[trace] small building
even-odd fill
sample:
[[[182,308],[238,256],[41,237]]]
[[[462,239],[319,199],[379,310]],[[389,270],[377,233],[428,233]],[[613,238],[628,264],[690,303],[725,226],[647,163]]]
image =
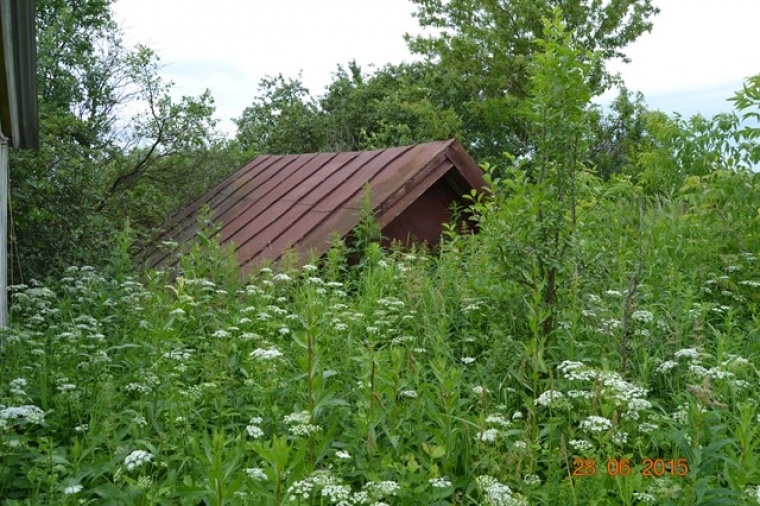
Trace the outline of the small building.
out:
[[[233,244],[243,275],[247,275],[265,260],[277,261],[289,248],[295,250],[305,262],[311,254],[323,255],[327,250],[334,232],[345,238],[359,222],[362,198],[367,184],[376,220],[386,241],[398,240],[407,245],[414,241],[437,244],[445,223],[451,220],[452,203],[467,204],[461,197],[485,186],[482,171],[457,140],[451,140],[371,151],[258,156],[237,172],[168,220],[152,251],[148,253],[148,266],[155,268],[173,267],[177,261],[168,250],[157,245],[170,239],[182,246],[195,237],[199,226],[199,213],[207,206],[211,213],[212,222],[219,225],[217,239],[220,244]]]

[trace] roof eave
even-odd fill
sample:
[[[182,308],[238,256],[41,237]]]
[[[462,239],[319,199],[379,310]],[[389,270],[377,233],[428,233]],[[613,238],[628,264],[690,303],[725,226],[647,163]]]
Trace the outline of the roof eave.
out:
[[[36,61],[35,6],[35,0],[0,0],[0,66],[3,70],[0,74],[0,120],[3,133],[9,136],[14,147],[23,149],[39,147],[39,132]]]

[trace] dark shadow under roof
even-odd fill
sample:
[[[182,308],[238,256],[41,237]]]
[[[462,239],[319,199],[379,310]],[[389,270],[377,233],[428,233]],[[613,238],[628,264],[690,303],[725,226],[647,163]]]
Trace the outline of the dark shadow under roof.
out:
[[[453,182],[459,195],[485,187],[481,170],[456,139],[411,146],[360,152],[322,153],[295,155],[264,155],[257,157],[188,207],[171,218],[164,226],[165,233],[155,241],[155,248],[149,255],[149,267],[171,267],[177,259],[158,245],[163,241],[174,240],[182,246],[194,238],[199,227],[198,214],[206,205],[210,208],[212,221],[222,224],[216,239],[222,244],[233,243],[244,275],[264,260],[278,260],[289,247],[306,259],[310,253],[323,254],[329,247],[329,240],[335,232],[344,237],[358,224],[364,185],[369,184],[371,201],[379,225],[383,227],[389,224],[435,183],[445,177]]]

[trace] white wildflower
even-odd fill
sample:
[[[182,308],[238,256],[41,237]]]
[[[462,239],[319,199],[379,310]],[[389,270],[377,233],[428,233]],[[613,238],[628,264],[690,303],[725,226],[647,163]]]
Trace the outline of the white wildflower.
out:
[[[250,353],[250,356],[258,359],[265,360],[273,360],[283,356],[283,353],[276,348],[272,347],[267,349],[257,348]]]
[[[608,419],[603,417],[597,416],[592,415],[581,421],[579,425],[582,428],[587,430],[591,432],[600,432],[611,429],[613,423]]]
[[[579,451],[589,450],[593,449],[593,444],[588,441],[580,439],[576,439],[574,440],[570,440],[568,444],[576,450]]]
[[[636,310],[631,315],[631,319],[644,323],[653,322],[653,315],[650,311],[642,310]]]
[[[311,416],[309,412],[304,410],[304,411],[293,413],[284,417],[284,422],[289,425],[292,424],[308,424],[311,420]]]
[[[499,430],[492,428],[485,430],[481,430],[478,434],[478,439],[481,441],[491,443],[495,442],[501,434]]]
[[[262,468],[255,467],[253,468],[246,468],[245,471],[248,476],[253,479],[259,481],[267,481],[268,477]]]
[[[485,423],[493,425],[497,425],[505,428],[510,426],[511,422],[507,421],[502,415],[496,414],[492,414],[485,419]]]
[[[663,362],[657,367],[656,371],[662,373],[664,373],[678,366],[678,362],[672,360],[668,360]]]
[[[151,453],[141,450],[135,450],[126,457],[124,461],[126,467],[129,472],[143,465],[152,461],[153,457]]]
[[[675,352],[674,356],[677,358],[687,358],[693,360],[699,358],[699,353],[696,349],[692,348],[685,348]]]
[[[19,420],[40,425],[44,423],[44,418],[45,414],[42,409],[34,405],[26,405],[15,407],[4,407],[0,404],[0,419],[7,420]]]
[[[642,432],[646,433],[650,433],[658,429],[660,427],[656,424],[647,422],[642,422],[639,426],[639,431]]]
[[[82,491],[84,487],[80,484],[70,486],[66,487],[63,491],[64,495],[71,495],[76,494]]]
[[[451,487],[452,485],[451,481],[444,477],[439,477],[441,478],[433,478],[429,480],[429,483],[435,488],[444,488]]]
[[[656,501],[656,497],[651,494],[643,492],[634,492],[633,495],[634,499],[635,499],[644,503],[649,504],[654,504]]]
[[[564,396],[561,392],[553,390],[548,390],[542,394],[534,400],[534,405],[539,406],[549,406],[556,402],[558,399],[562,399]]]
[[[476,477],[476,483],[481,492],[484,500],[483,504],[490,506],[523,506],[527,503],[518,496],[514,495],[510,487],[497,481],[495,478],[487,475]]]
[[[251,425],[247,425],[246,430],[248,433],[249,437],[254,438],[252,439],[257,439],[264,436],[264,432],[259,426],[254,424],[249,424]]]
[[[322,430],[322,428],[320,425],[310,424],[295,424],[290,426],[290,432],[296,436],[307,437],[313,434]]]

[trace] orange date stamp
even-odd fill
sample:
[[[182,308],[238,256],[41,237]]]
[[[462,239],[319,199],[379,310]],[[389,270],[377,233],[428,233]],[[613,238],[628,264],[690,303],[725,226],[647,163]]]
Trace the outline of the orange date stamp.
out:
[[[630,459],[624,458],[611,458],[606,461],[606,466],[600,468],[600,473],[605,473],[610,476],[627,476],[637,472],[644,476],[650,477],[675,476],[686,476],[689,472],[688,460],[686,458],[672,459],[655,458],[657,459],[645,458],[641,461],[641,469],[633,469],[637,467]],[[581,477],[589,477],[597,475],[597,461],[593,458],[575,458],[573,461],[573,467],[572,476]]]

